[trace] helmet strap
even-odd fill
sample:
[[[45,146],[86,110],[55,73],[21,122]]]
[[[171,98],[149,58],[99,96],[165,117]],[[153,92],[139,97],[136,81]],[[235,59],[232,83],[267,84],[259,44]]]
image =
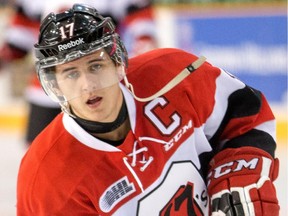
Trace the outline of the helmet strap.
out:
[[[75,121],[84,129],[88,132],[91,133],[106,133],[114,131],[116,129],[122,125],[127,118],[128,117],[128,113],[125,101],[124,99],[121,108],[117,117],[113,122],[102,122],[92,121],[81,118],[77,116],[73,113],[73,114],[75,117]]]

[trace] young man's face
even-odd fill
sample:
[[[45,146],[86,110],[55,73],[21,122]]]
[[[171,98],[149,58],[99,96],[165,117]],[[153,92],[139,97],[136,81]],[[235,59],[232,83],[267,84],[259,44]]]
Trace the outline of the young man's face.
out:
[[[56,66],[56,79],[59,89],[69,103],[74,113],[78,116],[85,119],[102,122],[110,122],[115,120],[122,104],[122,100],[121,91],[119,87],[119,76],[123,71],[123,66],[116,66],[107,53],[101,49],[99,51],[70,62]]]

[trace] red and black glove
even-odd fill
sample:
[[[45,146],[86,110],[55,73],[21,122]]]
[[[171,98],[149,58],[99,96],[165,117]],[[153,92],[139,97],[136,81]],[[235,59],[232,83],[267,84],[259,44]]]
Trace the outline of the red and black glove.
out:
[[[208,192],[211,202],[211,210],[212,216],[266,216],[275,216],[279,215],[279,206],[275,188],[272,182],[278,177],[279,165],[278,159],[273,159],[270,154],[257,148],[251,147],[243,147],[241,148],[224,150],[217,154],[210,162],[210,170],[208,176]]]

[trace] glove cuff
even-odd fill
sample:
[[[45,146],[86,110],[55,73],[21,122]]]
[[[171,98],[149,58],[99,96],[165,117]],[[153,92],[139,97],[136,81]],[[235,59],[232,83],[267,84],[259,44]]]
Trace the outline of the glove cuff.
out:
[[[257,175],[260,177],[265,176],[269,177],[272,182],[277,178],[279,170],[279,163],[278,159],[274,159],[271,155],[263,150],[253,147],[244,147],[240,148],[229,148],[222,151],[213,157],[209,164],[210,167],[208,177],[208,186],[212,182],[216,185],[224,179],[237,176],[238,175]]]

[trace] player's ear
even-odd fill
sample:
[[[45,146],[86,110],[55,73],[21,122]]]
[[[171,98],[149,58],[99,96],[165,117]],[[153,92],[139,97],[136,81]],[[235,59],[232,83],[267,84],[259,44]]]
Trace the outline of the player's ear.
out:
[[[119,80],[122,80],[124,77],[126,73],[125,72],[126,69],[125,68],[122,64],[116,64],[117,75],[118,75]]]

